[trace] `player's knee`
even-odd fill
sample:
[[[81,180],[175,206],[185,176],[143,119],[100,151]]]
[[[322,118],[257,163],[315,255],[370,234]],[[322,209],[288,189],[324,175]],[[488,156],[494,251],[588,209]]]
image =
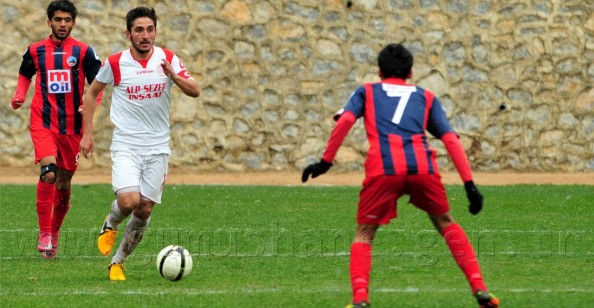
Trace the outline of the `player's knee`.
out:
[[[138,185],[137,186],[129,187],[121,189],[116,190],[115,192],[117,196],[117,203],[120,209],[125,209],[128,213],[137,208],[139,204],[140,200],[140,194]]]
[[[134,212],[135,216],[136,216],[141,219],[148,219],[151,215],[154,202],[151,201],[143,198],[142,197],[138,206]]]
[[[70,189],[71,183],[69,182],[63,181],[59,181],[59,179],[55,182],[56,186],[56,189],[65,191],[69,189]]]
[[[56,189],[61,190],[66,190],[70,189],[73,172],[66,171],[62,170],[60,170],[55,181]]]
[[[135,210],[134,211],[134,215],[140,219],[146,220],[150,218],[152,211],[152,209],[146,207],[142,207],[140,206]]]
[[[138,208],[138,201],[132,198],[128,198],[124,199],[118,199],[118,205],[121,211],[124,213],[128,214],[134,211]]]
[[[431,220],[433,223],[438,232],[440,232],[452,224],[456,222],[450,213],[451,212],[446,212],[446,213],[439,215],[430,215]]]
[[[48,165],[41,166],[40,173],[40,180],[43,182],[47,183],[52,184],[56,181],[57,177],[57,172],[58,174],[59,169],[57,165],[53,163],[51,163]]]
[[[359,224],[357,227],[355,234],[354,241],[357,242],[365,242],[369,244],[372,244],[374,240],[376,232],[379,227],[379,225],[371,224]]]
[[[445,224],[447,225],[451,224],[455,222],[453,218],[449,212],[446,212],[448,213],[439,216],[439,219],[438,219],[441,224]]]
[[[54,184],[56,180],[56,176],[52,173],[49,173],[42,176],[40,176],[40,178],[42,182],[50,184]]]
[[[65,191],[70,189],[71,183],[71,178],[66,176],[64,176],[64,172],[59,172],[56,180],[55,181],[56,189]]]

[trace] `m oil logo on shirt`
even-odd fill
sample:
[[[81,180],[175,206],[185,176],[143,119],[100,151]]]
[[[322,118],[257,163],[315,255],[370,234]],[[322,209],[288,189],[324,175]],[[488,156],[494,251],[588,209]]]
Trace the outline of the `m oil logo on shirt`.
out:
[[[67,93],[71,93],[71,74],[70,70],[48,70],[47,77],[48,93],[54,94]]]

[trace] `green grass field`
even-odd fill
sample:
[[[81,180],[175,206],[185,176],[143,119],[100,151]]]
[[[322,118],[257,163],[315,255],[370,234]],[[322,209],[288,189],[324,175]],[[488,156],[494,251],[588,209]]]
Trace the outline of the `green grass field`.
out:
[[[34,186],[0,185],[0,307],[65,307],[69,306],[106,307],[343,307],[350,299],[350,285],[348,269],[350,241],[353,233],[358,187],[325,187],[307,186],[285,187],[259,186],[166,186],[162,204],[154,209],[151,223],[143,241],[125,264],[127,281],[112,284],[107,277],[107,268],[110,258],[101,256],[96,249],[96,237],[113,198],[109,185],[73,185],[72,206],[63,226],[58,258],[44,261],[36,250],[37,228]],[[591,307],[594,299],[594,186],[517,185],[513,186],[480,186],[487,203],[479,216],[469,215],[463,186],[447,186],[454,216],[465,229],[477,252],[483,273],[490,290],[499,296],[504,307]],[[449,254],[448,250],[423,213],[406,203],[407,197],[400,200],[398,219],[380,230],[375,245],[370,291],[373,307],[476,307],[463,275]],[[193,254],[194,268],[189,276],[178,282],[170,282],[160,277],[155,267],[155,258],[160,249],[170,244],[180,244]]]

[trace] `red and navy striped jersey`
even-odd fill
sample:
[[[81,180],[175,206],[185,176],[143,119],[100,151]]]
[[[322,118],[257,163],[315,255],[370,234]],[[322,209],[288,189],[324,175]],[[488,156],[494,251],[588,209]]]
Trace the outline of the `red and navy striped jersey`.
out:
[[[90,85],[102,64],[92,47],[73,38],[69,37],[60,42],[53,41],[50,37],[30,45],[24,54],[22,62],[18,73],[30,79],[36,74],[35,92],[31,105],[31,114],[30,121],[31,129],[45,128],[59,134],[83,134],[82,115],[77,111],[83,102],[84,85],[85,77]]]
[[[368,83],[361,86],[353,93],[344,108],[344,112],[350,112],[356,118],[363,117],[369,145],[365,167],[367,176],[386,175],[439,174],[436,159],[435,151],[429,147],[425,130],[438,138],[449,132],[454,132],[449,123],[443,108],[438,98],[431,92],[412,84],[406,84],[403,79],[389,78],[377,83]]]

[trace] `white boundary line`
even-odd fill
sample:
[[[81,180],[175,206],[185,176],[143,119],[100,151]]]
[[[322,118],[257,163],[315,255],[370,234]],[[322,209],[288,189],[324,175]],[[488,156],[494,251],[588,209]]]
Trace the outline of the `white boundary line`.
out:
[[[24,292],[20,293],[0,292],[0,296],[14,296],[12,295],[37,297],[54,296],[91,295],[144,295],[151,296],[174,295],[187,295],[191,296],[221,294],[225,295],[230,294],[269,294],[287,292],[303,294],[334,293],[349,293],[351,289],[334,287],[334,288],[297,289],[291,288],[249,288],[221,289],[217,290],[211,289],[179,288],[170,289],[166,291],[144,290],[117,290],[103,291],[81,290],[73,290],[62,292]],[[373,288],[372,293],[403,294],[442,293],[460,293],[469,291],[465,288],[421,288],[407,287],[405,288]],[[498,293],[551,293],[555,294],[562,293],[594,293],[594,288],[565,288],[555,289],[547,288],[543,289],[523,288],[514,288],[512,289],[499,289]]]
[[[264,228],[260,229],[254,228],[247,228],[243,229],[239,228],[228,228],[226,229],[220,228],[209,230],[196,230],[184,228],[159,227],[161,228],[150,229],[146,232],[169,231],[205,232],[220,232],[224,231],[229,232],[245,231],[250,232],[256,231],[260,232],[277,231],[284,231],[295,230],[284,227],[274,228]],[[469,234],[480,233],[548,233],[569,232],[590,233],[594,234],[594,231],[590,229],[586,230],[545,230],[547,229],[537,230],[499,229],[500,230],[482,229],[477,230],[468,228],[464,231]],[[401,232],[413,232],[417,233],[422,232],[438,232],[434,229],[418,229],[414,230],[406,229],[379,228],[378,233]],[[30,229],[0,229],[0,233],[25,232],[39,232],[35,227]],[[73,229],[65,229],[61,232],[99,232],[100,228],[93,228],[87,229],[75,228]],[[344,229],[332,228],[309,228],[295,231],[341,231]]]
[[[351,253],[345,250],[341,252],[317,253],[222,253],[191,253],[192,257],[199,258],[199,257],[210,258],[286,258],[290,257],[295,258],[323,258],[348,257]],[[582,254],[570,253],[563,254],[555,253],[500,252],[498,253],[483,253],[478,255],[479,258],[489,257],[506,256],[516,257],[521,256],[539,256],[544,258],[586,256],[594,255],[594,252],[586,252]],[[451,254],[447,251],[441,252],[413,252],[408,251],[404,252],[381,252],[373,253],[373,257],[392,257],[396,258],[401,257],[442,257],[447,259],[451,258]],[[13,260],[40,259],[38,251],[32,251],[20,256],[1,256],[0,260],[4,260],[8,261]],[[108,257],[96,255],[58,255],[57,259],[67,260],[72,259],[108,259]],[[133,255],[134,259],[156,258],[157,253],[153,254]],[[431,264],[440,260],[430,259],[426,261],[417,261],[423,264]]]

